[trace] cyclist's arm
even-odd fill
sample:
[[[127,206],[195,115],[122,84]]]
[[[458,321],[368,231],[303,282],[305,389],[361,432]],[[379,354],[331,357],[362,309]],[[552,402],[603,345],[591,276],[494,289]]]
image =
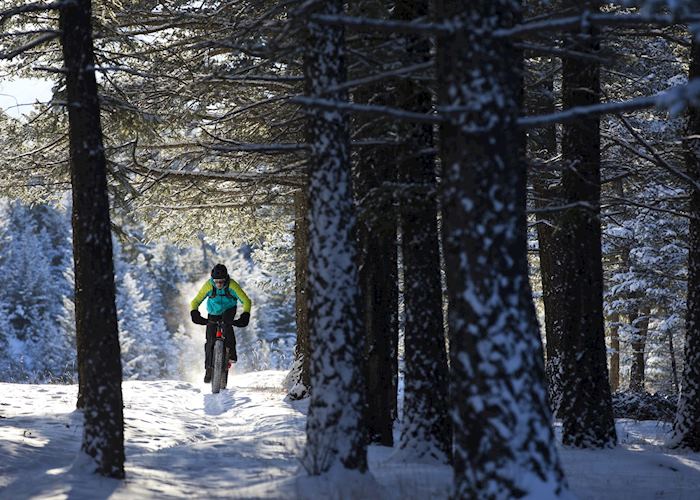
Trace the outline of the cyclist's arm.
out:
[[[250,313],[252,303],[250,299],[240,286],[234,279],[230,279],[229,288],[235,292],[235,293],[243,303],[243,311]]]
[[[197,310],[199,306],[205,299],[212,289],[212,285],[208,279],[191,302],[191,310]]]

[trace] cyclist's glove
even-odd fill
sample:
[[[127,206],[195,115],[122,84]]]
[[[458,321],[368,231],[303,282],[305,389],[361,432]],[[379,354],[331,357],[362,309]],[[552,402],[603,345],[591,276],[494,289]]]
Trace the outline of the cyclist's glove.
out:
[[[193,323],[201,325],[205,325],[207,324],[207,320],[203,318],[198,310],[192,310],[191,313],[191,318]]]
[[[249,324],[250,314],[249,312],[243,312],[238,319],[233,321],[232,323],[234,326],[241,327],[245,327]]]

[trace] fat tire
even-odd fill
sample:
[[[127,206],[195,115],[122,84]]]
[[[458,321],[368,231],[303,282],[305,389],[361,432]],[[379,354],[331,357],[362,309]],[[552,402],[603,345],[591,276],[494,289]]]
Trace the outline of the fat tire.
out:
[[[225,389],[227,388],[227,384],[228,376],[229,371],[227,367],[228,365],[228,361],[226,360],[223,367],[222,374],[221,389]]]
[[[212,371],[212,378],[211,382],[212,386],[212,393],[219,393],[222,381],[222,369],[224,362],[224,344],[223,340],[216,340],[214,347],[214,357]]]

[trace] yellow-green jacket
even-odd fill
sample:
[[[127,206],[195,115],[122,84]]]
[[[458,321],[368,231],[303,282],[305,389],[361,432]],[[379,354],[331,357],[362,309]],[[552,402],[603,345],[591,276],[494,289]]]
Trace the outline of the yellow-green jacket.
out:
[[[244,312],[250,312],[252,304],[250,299],[235,280],[229,279],[228,286],[218,290],[214,284],[213,279],[209,279],[203,285],[196,296],[191,303],[191,310],[197,310],[200,304],[207,298],[207,311],[209,315],[221,315],[227,310],[237,306],[238,302],[242,303]]]

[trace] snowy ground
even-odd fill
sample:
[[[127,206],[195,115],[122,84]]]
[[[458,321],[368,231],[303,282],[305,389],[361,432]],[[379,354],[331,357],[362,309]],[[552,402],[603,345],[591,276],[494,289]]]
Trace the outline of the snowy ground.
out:
[[[74,411],[76,386],[0,384],[0,499],[46,498],[97,499],[104,498],[357,498],[408,499],[447,498],[451,479],[450,469],[441,465],[393,463],[390,448],[370,447],[371,470],[379,484],[344,480],[345,487],[354,486],[355,493],[335,491],[330,484],[294,480],[303,473],[297,458],[304,442],[305,403],[287,403],[280,388],[284,373],[268,371],[236,375],[229,380],[231,389],[212,396],[207,385],[173,381],[124,382],[127,453],[127,480],[123,482],[101,478],[90,473],[90,465],[79,452],[82,416]],[[613,450],[599,451],[561,450],[571,488],[579,498],[603,499],[700,498],[700,455],[667,450],[662,445],[667,428],[656,422],[618,421],[618,430],[622,445]]]

